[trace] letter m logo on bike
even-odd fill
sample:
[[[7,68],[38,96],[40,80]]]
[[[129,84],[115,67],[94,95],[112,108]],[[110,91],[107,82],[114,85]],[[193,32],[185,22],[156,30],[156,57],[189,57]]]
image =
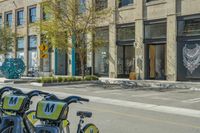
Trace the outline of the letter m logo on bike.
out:
[[[56,108],[56,104],[54,103],[46,103],[45,107],[44,105],[44,110],[45,114],[49,115],[55,112]]]
[[[18,102],[18,97],[13,97],[15,96],[11,97],[10,96],[9,104],[7,105],[11,106],[15,106]]]

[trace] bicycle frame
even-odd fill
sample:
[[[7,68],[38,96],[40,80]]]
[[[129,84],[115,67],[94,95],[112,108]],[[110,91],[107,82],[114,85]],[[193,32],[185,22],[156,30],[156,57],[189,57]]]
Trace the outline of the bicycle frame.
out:
[[[29,120],[27,117],[27,114],[22,114],[24,115],[18,114],[14,115],[6,115],[2,117],[2,121],[0,125],[0,129],[4,129],[6,127],[12,126],[13,124],[13,131],[11,132],[16,133],[24,133],[23,130],[24,129],[23,126],[24,126],[27,132],[28,133],[34,133],[34,129],[35,130],[33,125]]]

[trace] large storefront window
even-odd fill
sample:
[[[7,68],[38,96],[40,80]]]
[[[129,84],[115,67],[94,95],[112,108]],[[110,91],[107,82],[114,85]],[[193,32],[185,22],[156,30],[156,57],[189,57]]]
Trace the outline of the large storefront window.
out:
[[[29,53],[29,69],[33,70],[31,69],[37,69],[38,65],[37,64],[38,59],[37,58],[37,51],[35,50],[30,50]]]
[[[23,37],[19,37],[18,39],[17,37],[17,58],[21,58],[24,62],[24,38]]]
[[[28,66],[28,70],[31,71],[37,69],[38,69],[38,60],[37,56],[38,58],[37,53],[37,36],[35,35],[31,35],[30,37],[29,35],[28,42],[28,48],[29,52],[28,56],[29,54],[28,58],[29,62]]]
[[[192,16],[180,18],[178,18],[178,46],[177,51],[178,55],[177,56],[178,80],[185,80],[187,81],[200,80],[200,15],[198,16]]]
[[[108,56],[109,52],[109,32],[108,28],[99,28],[95,30],[97,31],[96,32],[95,41],[103,43],[102,46],[97,49],[96,50],[94,54],[94,73],[97,75],[104,76],[108,76],[109,70],[109,54]]]
[[[118,44],[117,53],[117,68],[118,77],[127,78],[131,72],[135,71],[135,50],[133,46],[135,38],[135,28],[134,24],[129,24],[125,25],[121,25],[117,26],[117,46]]]
[[[166,29],[167,29],[165,21],[148,21],[150,22],[145,22],[145,41],[144,39],[145,45],[145,53],[146,57],[145,59],[146,77],[147,79],[151,79],[162,80],[166,78],[166,72],[165,68],[166,62],[165,64],[166,52],[166,33],[167,33]]]

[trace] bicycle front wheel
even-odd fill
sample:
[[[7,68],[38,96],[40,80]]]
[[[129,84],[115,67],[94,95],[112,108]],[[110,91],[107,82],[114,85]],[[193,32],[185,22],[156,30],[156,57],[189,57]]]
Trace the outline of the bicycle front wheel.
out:
[[[14,127],[13,126],[9,126],[4,128],[0,131],[0,133],[12,133]]]

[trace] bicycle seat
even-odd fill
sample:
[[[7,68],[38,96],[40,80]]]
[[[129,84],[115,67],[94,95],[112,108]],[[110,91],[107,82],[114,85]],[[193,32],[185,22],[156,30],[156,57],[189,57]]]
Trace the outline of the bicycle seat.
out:
[[[78,111],[77,114],[77,116],[85,117],[90,118],[92,117],[92,113],[90,112],[82,111]]]

